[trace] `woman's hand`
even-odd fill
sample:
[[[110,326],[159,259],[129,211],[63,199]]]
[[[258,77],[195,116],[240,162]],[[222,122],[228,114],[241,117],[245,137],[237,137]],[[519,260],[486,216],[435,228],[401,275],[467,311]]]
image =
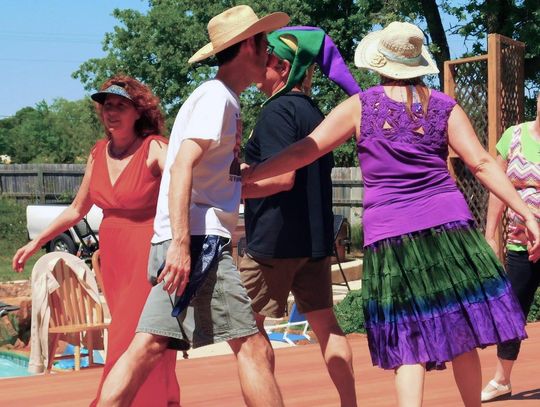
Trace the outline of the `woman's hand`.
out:
[[[40,249],[40,244],[39,246],[36,240],[32,240],[24,246],[18,249],[14,256],[12,260],[12,267],[15,272],[19,273],[24,271],[24,267],[27,260]]]
[[[538,225],[538,222],[535,217],[531,214],[525,221],[525,225],[527,229],[527,233],[526,231],[528,242],[527,247],[529,255],[529,261],[536,262],[540,257],[540,229]]]
[[[242,184],[249,184],[250,182],[250,178],[253,172],[257,165],[255,164],[251,165],[251,166],[245,163],[241,163],[241,174]]]

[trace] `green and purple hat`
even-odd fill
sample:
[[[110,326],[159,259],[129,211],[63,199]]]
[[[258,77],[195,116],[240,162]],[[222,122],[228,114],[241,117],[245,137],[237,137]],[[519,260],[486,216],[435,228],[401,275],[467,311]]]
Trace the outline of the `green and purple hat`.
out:
[[[317,63],[324,75],[337,84],[349,95],[358,94],[361,90],[344,61],[338,49],[330,37],[320,27],[298,26],[280,29],[268,34],[268,42],[274,48],[273,52],[278,58],[288,60],[291,64],[291,68],[287,82],[285,86],[265,101],[264,104],[277,97],[291,90],[304,76],[312,64]]]

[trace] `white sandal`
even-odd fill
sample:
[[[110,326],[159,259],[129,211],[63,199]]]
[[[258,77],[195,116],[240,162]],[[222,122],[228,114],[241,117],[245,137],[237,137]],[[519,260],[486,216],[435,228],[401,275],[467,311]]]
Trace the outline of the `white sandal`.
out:
[[[512,392],[511,385],[509,382],[507,385],[499,384],[495,380],[492,380],[487,384],[493,388],[493,390],[487,391],[484,389],[481,393],[481,402],[491,401],[499,398],[503,396],[510,397]]]

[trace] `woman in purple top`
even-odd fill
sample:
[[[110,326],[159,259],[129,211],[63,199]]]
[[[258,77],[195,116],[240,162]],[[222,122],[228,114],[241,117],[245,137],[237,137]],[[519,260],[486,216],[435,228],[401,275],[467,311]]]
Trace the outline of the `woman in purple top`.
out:
[[[448,144],[459,155],[478,179],[525,220],[531,260],[539,257],[539,229],[536,220],[494,160],[481,146],[466,114],[453,99],[424,85],[421,76],[438,72],[423,43],[423,32],[412,24],[395,22],[384,29],[370,34],[363,39],[356,50],[355,65],[380,73],[382,84],[350,98],[338,106],[311,135],[261,164],[244,170],[244,183],[252,182],[300,168],[343,143],[354,133],[357,139],[358,154],[364,181],[364,229],[365,237],[364,272],[362,286],[364,312],[372,361],[382,368],[395,370],[399,406],[417,406],[422,404],[424,375],[426,370],[444,368],[447,361],[452,361],[455,379],[466,406],[480,406],[481,372],[476,348],[510,340],[525,338],[524,319],[502,267],[480,233],[474,228],[471,214],[463,197],[447,170]]]

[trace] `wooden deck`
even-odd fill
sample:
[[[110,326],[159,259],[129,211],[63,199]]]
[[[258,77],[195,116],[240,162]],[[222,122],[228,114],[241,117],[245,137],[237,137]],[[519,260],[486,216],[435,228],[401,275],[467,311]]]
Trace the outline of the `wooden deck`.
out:
[[[0,406],[87,406],[93,396],[101,372],[99,368],[74,372],[13,379],[0,379]],[[276,350],[276,373],[287,406],[339,406],[337,394],[327,374],[317,344]],[[182,387],[181,399],[183,407],[200,406],[236,407],[243,405],[233,357],[228,355],[178,361],[176,370]],[[366,340],[363,336],[353,334],[350,338],[353,349],[359,405],[372,407],[396,406],[393,384],[393,374],[371,366]],[[529,339],[524,343],[519,360],[514,369],[513,380],[514,393],[513,399],[487,404],[491,407],[540,406],[540,381],[539,377],[540,345],[540,322],[528,326]],[[461,405],[458,392],[454,383],[451,368],[441,372],[432,372],[427,375],[425,389],[425,406],[452,407]],[[491,347],[480,352],[483,368],[484,384],[491,378],[496,360],[495,349]]]

